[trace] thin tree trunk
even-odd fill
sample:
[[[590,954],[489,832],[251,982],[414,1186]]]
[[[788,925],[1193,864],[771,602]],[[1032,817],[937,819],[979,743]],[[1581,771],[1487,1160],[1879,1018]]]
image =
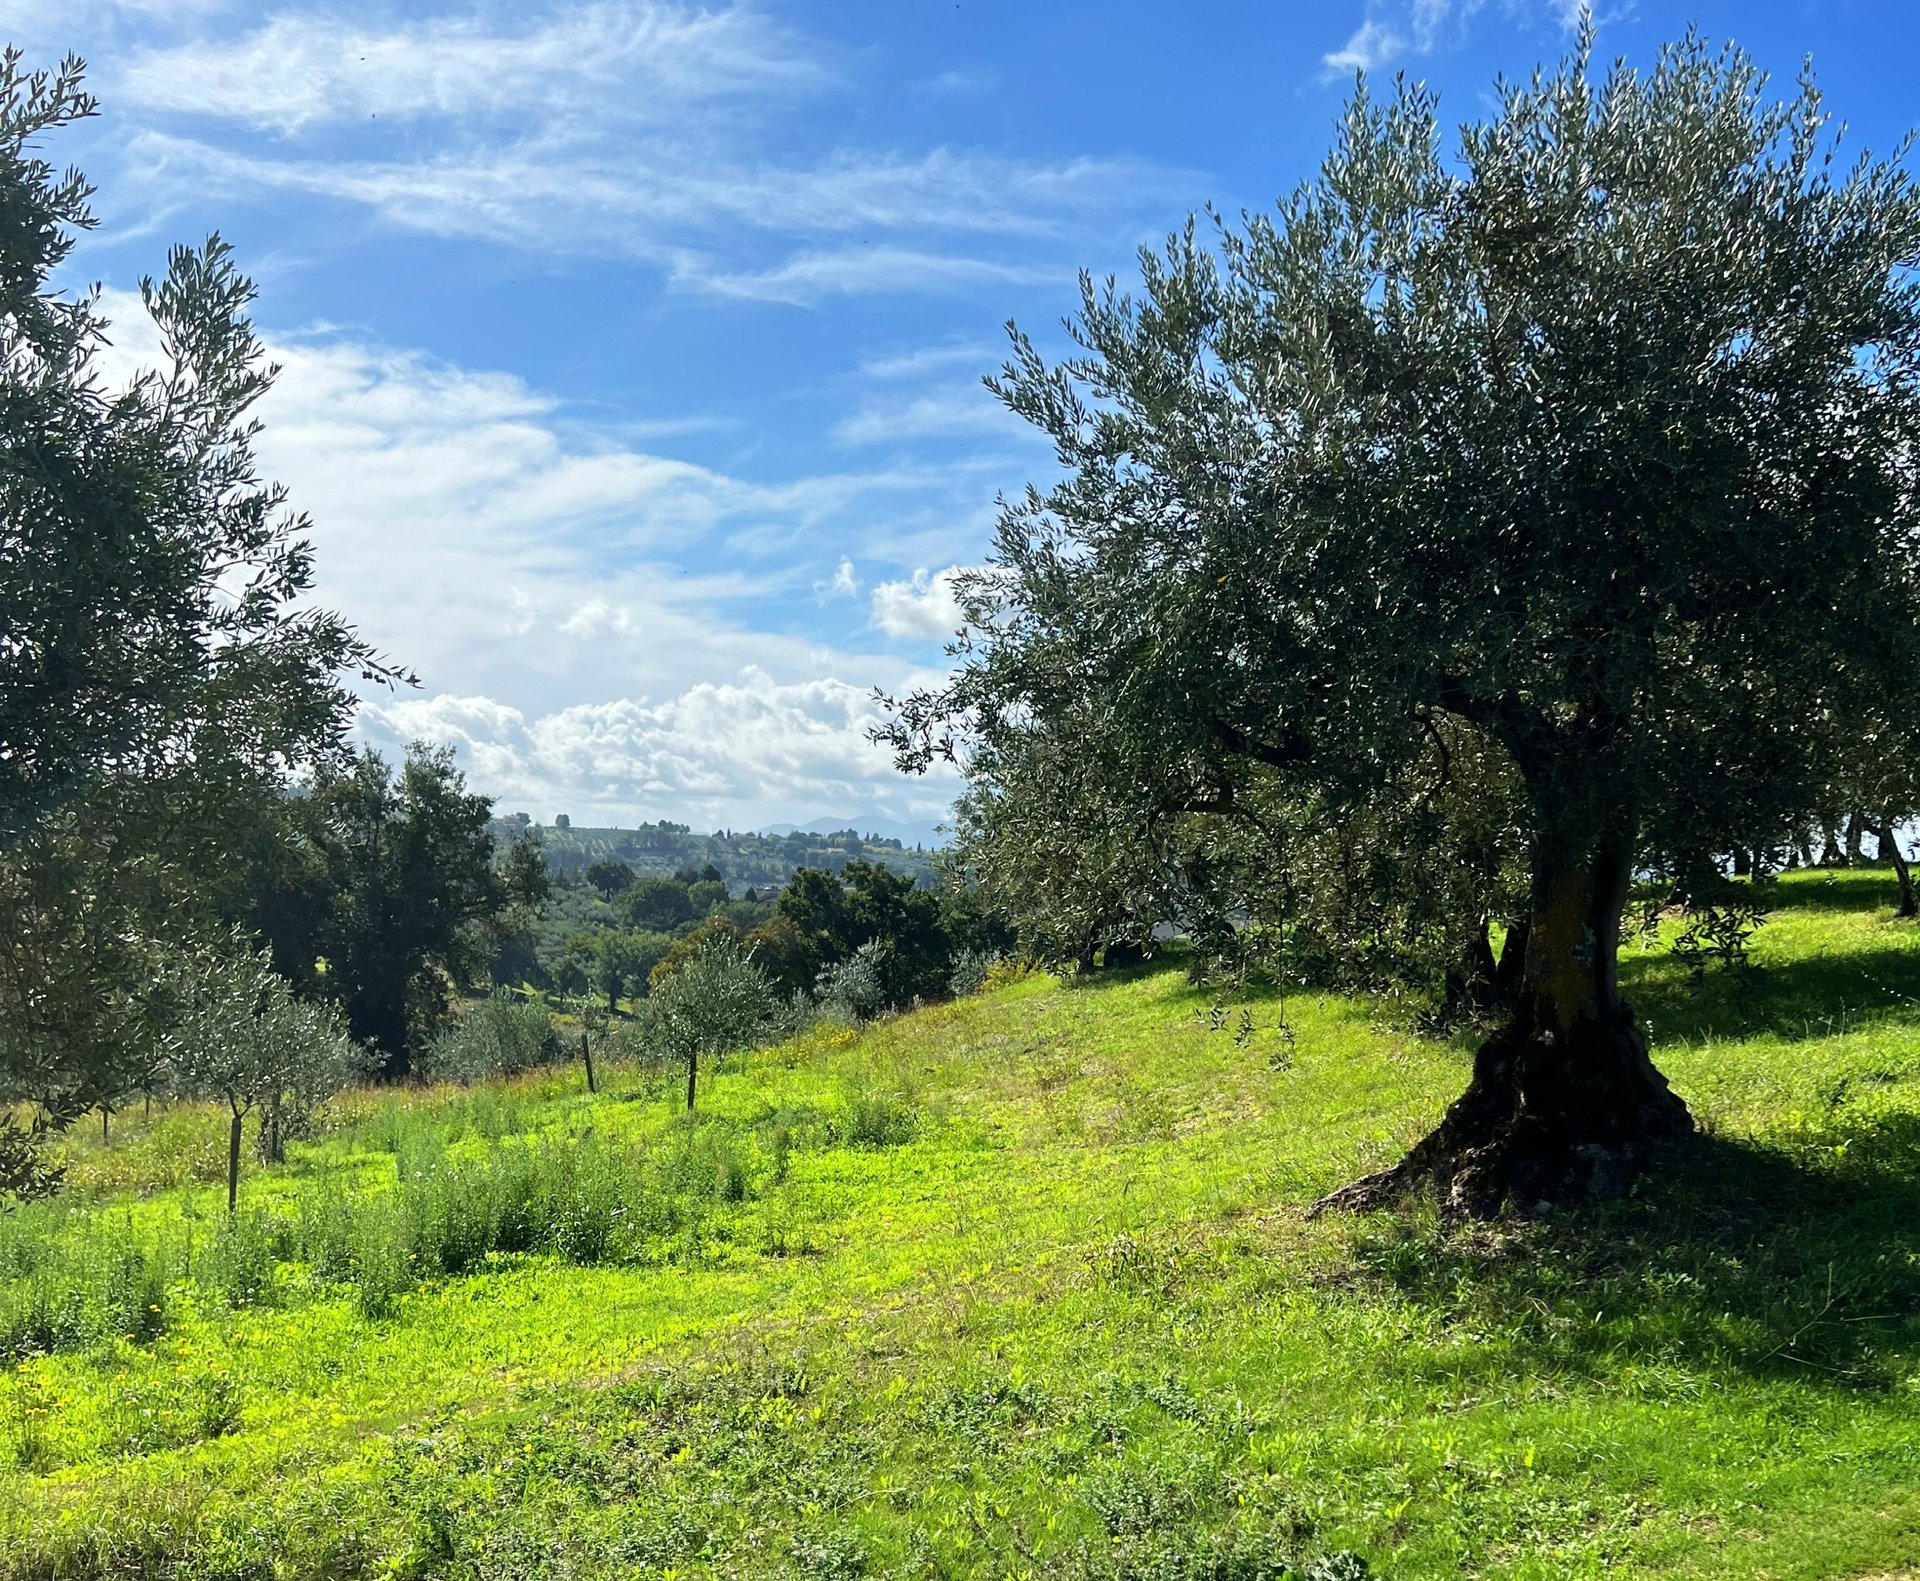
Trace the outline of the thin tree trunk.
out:
[[[1753,855],[1750,848],[1742,846],[1734,848],[1732,864],[1734,877],[1751,877],[1754,869]]]
[[[591,1095],[597,1092],[596,1079],[588,1031],[583,1027],[581,1045],[587,1090]]]
[[[1521,946],[1518,992],[1510,1019],[1479,1048],[1470,1085],[1441,1121],[1398,1165],[1323,1197],[1312,1210],[1373,1208],[1423,1184],[1436,1186],[1447,1212],[1488,1216],[1510,1203],[1525,1209],[1619,1191],[1646,1165],[1655,1146],[1690,1132],[1691,1116],[1653,1064],[1617,987],[1618,936],[1631,872],[1631,841],[1600,834],[1582,851],[1571,839],[1536,840],[1532,904]]]
[[[1849,813],[1846,825],[1846,861],[1849,866],[1858,865],[1863,859],[1863,840],[1865,825],[1862,814],[1858,811]]]
[[[241,1111],[236,1107],[232,1109],[228,1143],[227,1210],[230,1219],[235,1215],[237,1204],[237,1188],[240,1166],[243,1121]]]
[[[101,1141],[103,1146],[107,1144],[109,1139],[110,1105],[101,1104]]]
[[[1894,867],[1899,887],[1899,901],[1897,915],[1902,918],[1913,918],[1920,915],[1920,901],[1917,901],[1909,863],[1901,850],[1895,835],[1895,824],[1888,818],[1873,831],[1878,835],[1880,858],[1891,861]]]
[[[1842,864],[1842,853],[1838,841],[1835,822],[1830,818],[1823,816],[1821,821],[1822,847],[1818,865],[1824,868],[1836,867]]]
[[[697,1077],[697,1052],[691,1049],[688,1053],[688,1069],[686,1095],[686,1109],[689,1114],[693,1113],[695,1108]]]

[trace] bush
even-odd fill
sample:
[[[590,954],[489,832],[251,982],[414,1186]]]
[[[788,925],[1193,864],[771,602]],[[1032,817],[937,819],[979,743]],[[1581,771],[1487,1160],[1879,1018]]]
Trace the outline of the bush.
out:
[[[423,1072],[431,1077],[468,1084],[497,1076],[512,1075],[557,1060],[561,1048],[551,1015],[542,1004],[517,999],[510,990],[497,990],[430,1043],[419,1063]]]
[[[949,990],[955,997],[965,997],[979,992],[986,987],[994,969],[1002,960],[1001,952],[975,949],[964,949],[954,958],[948,984]]]
[[[857,1022],[869,1020],[886,1010],[889,1002],[886,981],[886,945],[877,939],[860,946],[845,960],[825,968],[819,975],[817,993],[822,1007]]]
[[[21,1210],[4,1221],[5,1233],[0,1245],[0,1358],[9,1359],[84,1347],[118,1336],[140,1343],[155,1337],[165,1327],[169,1286],[183,1270],[184,1257],[176,1246],[150,1244],[137,1237],[130,1220],[90,1223],[78,1233],[67,1233],[64,1216]]]

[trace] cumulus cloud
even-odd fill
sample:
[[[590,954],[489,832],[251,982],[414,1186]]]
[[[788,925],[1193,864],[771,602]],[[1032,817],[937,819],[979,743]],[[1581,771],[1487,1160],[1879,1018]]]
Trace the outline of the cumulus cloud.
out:
[[[908,781],[894,773],[888,753],[868,734],[881,720],[871,691],[831,677],[784,684],[751,665],[731,681],[699,683],[657,703],[640,697],[577,705],[533,717],[483,696],[440,696],[373,704],[365,711],[368,735],[388,748],[419,739],[453,746],[471,773],[507,804],[614,821],[671,815],[704,826],[791,818],[796,809],[837,808],[908,820],[942,816],[957,786],[950,772]]]
[[[931,641],[953,637],[965,623],[954,583],[966,568],[951,566],[931,574],[926,569],[917,569],[910,579],[884,582],[874,586],[871,597],[871,619],[874,626],[890,636]]]
[[[419,736],[456,745],[476,786],[550,808],[565,800],[636,815],[738,823],[794,816],[801,809],[938,817],[944,793],[928,784],[907,788],[865,736],[874,688],[899,689],[933,677],[915,660],[793,630],[793,598],[819,574],[817,531],[886,533],[906,502],[923,509],[944,498],[952,511],[989,486],[970,459],[950,471],[929,464],[753,481],[627,447],[619,436],[573,420],[558,401],[519,379],[323,333],[279,338],[268,349],[283,371],[262,405],[261,464],[312,517],[320,600],[351,617],[379,648],[422,673],[426,694],[373,695],[364,713],[369,738],[394,745]],[[112,294],[115,379],[159,360],[159,345],[135,298]],[[831,591],[857,598],[861,586],[851,555],[841,555]]]

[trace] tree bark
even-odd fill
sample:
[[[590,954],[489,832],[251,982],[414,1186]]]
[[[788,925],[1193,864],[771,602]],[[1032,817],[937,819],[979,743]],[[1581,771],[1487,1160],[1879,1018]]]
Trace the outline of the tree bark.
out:
[[[1890,860],[1895,870],[1899,888],[1898,917],[1910,919],[1920,915],[1920,901],[1916,897],[1910,866],[1897,841],[1894,822],[1889,818],[1874,829],[1879,841],[1879,852],[1882,859]]]
[[[588,1031],[583,1028],[581,1044],[587,1090],[591,1095],[597,1092],[596,1077],[590,1045],[590,1037]]]
[[[1691,1131],[1691,1116],[1652,1062],[1617,986],[1618,939],[1631,871],[1631,840],[1602,834],[1581,845],[1568,838],[1536,839],[1531,907],[1519,945],[1517,992],[1508,1021],[1478,1049],[1471,1083],[1437,1127],[1392,1168],[1335,1191],[1311,1210],[1374,1208],[1420,1186],[1433,1186],[1448,1213],[1486,1218],[1510,1204],[1525,1210],[1621,1191],[1648,1163],[1654,1149]]]
[[[686,1109],[689,1114],[693,1113],[695,1108],[697,1077],[697,1052],[689,1048],[688,1057],[688,1069],[686,1095]]]
[[[234,1108],[231,1115],[228,1145],[227,1210],[230,1219],[235,1215],[237,1204],[237,1185],[240,1166],[243,1121],[240,1109]]]
[[[1863,838],[1865,829],[1863,815],[1858,811],[1849,813],[1845,830],[1846,848],[1845,857],[1847,866],[1858,866],[1863,859]]]
[[[1822,868],[1838,867],[1842,862],[1842,853],[1838,842],[1835,823],[1829,818],[1822,818],[1821,829],[1823,843],[1818,864]]]

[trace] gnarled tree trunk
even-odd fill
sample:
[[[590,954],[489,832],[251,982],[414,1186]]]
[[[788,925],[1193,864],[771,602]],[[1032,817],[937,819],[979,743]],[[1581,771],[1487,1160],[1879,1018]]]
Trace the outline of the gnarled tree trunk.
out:
[[[1433,1185],[1448,1212],[1485,1217],[1510,1204],[1525,1209],[1619,1191],[1644,1167],[1656,1146],[1689,1133],[1691,1115],[1653,1064],[1617,986],[1618,939],[1631,871],[1631,840],[1603,835],[1585,846],[1565,838],[1536,840],[1533,887],[1518,986],[1509,1020],[1477,1050],[1472,1081],[1438,1126],[1396,1166],[1329,1194],[1313,1210],[1370,1208],[1421,1185]]]

